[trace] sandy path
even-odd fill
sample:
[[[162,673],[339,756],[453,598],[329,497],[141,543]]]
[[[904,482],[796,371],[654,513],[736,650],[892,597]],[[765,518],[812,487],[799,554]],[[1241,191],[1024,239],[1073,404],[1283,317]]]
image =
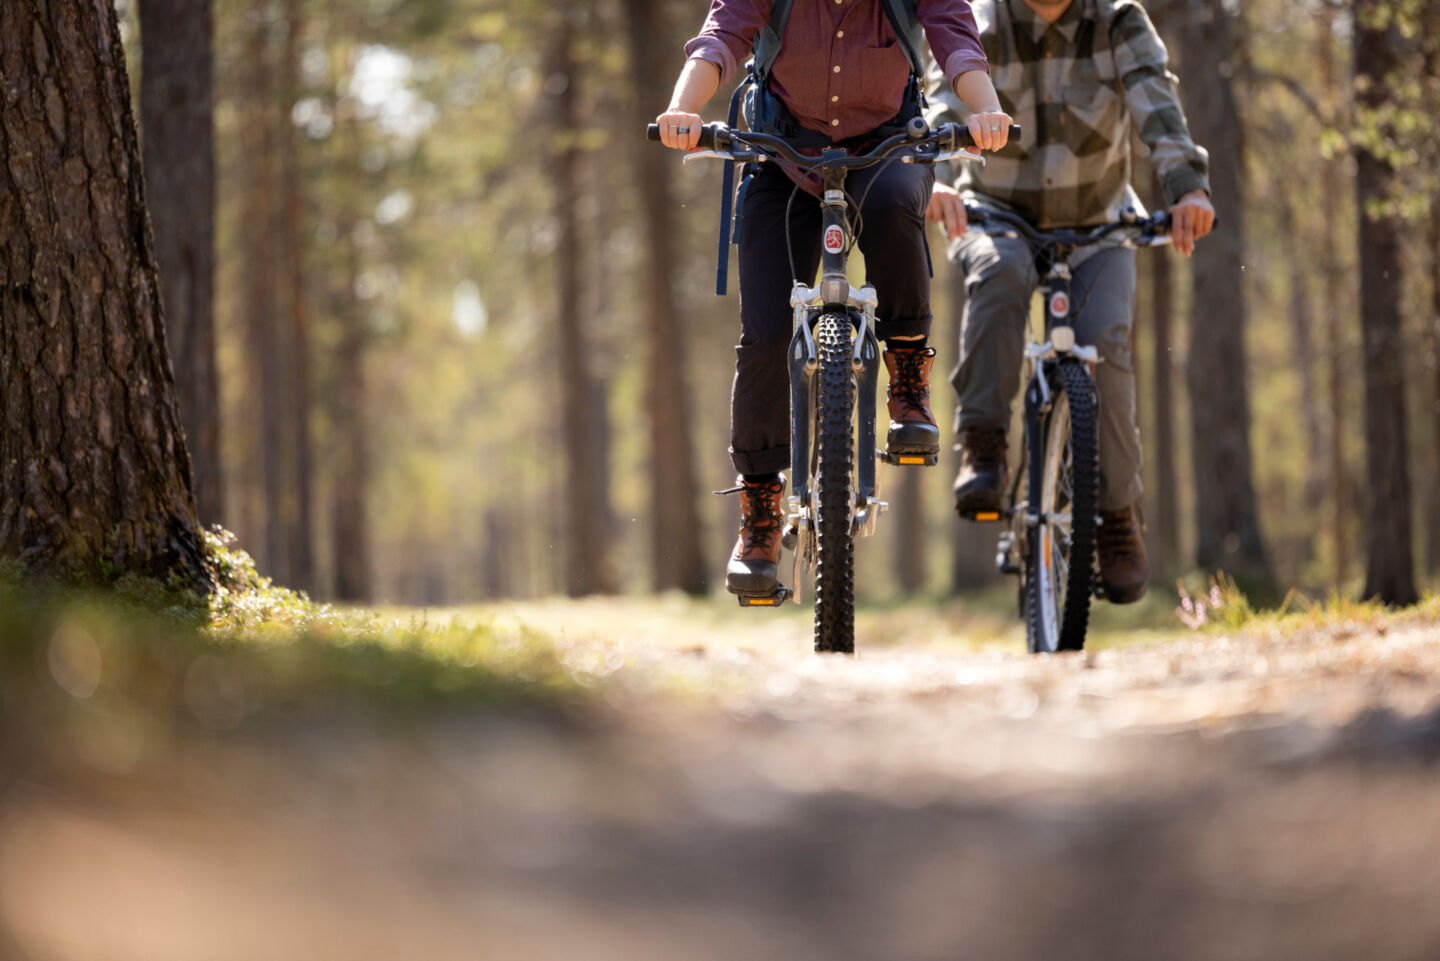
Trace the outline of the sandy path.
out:
[[[493,958],[620,959],[1427,958],[1440,956],[1440,633],[1433,624],[1351,625],[1288,636],[1210,636],[1048,659],[946,642],[948,625],[911,613],[903,645],[872,644],[855,660],[805,654],[803,619],[776,619],[737,640],[728,618],[678,621],[662,607],[614,605],[517,612],[532,623],[567,618],[567,657],[604,680],[608,709],[579,721],[478,713],[381,729],[360,718],[324,718],[192,748],[164,770],[120,778],[30,773],[0,800],[0,955],[34,959],[248,959]]]

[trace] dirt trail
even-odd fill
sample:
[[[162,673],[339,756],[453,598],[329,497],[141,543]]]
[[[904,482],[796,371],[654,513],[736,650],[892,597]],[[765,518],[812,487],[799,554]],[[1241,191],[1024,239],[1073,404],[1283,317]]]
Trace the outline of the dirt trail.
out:
[[[197,748],[164,774],[98,779],[26,778],[0,802],[0,956],[41,960],[294,958],[787,959],[1428,959],[1440,954],[1440,633],[1431,623],[1347,625],[1288,635],[1207,636],[1047,659],[947,643],[944,623],[904,622],[905,646],[872,645],[856,660],[806,654],[802,619],[774,619],[738,641],[728,622],[679,624],[665,614],[617,607],[563,608],[574,666],[603,676],[608,708],[580,721],[479,713],[384,729],[357,718],[331,718]]]

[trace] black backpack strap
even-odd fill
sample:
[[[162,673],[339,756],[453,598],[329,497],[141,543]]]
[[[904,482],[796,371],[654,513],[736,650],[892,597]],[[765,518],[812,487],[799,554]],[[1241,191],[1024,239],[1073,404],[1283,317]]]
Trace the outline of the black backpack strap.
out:
[[[920,53],[923,36],[923,31],[918,21],[917,11],[918,0],[882,0],[885,11],[895,29],[899,42],[911,68],[912,76],[921,77],[925,75],[924,63]]]
[[[762,84],[768,81],[770,70],[779,54],[786,26],[794,0],[773,0],[770,21],[757,35],[753,45],[753,60],[751,68],[752,73]]]

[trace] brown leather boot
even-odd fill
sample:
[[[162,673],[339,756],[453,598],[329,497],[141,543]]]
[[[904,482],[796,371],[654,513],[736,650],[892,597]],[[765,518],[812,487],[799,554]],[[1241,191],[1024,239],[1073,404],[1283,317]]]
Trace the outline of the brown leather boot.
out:
[[[887,454],[892,458],[907,455],[933,458],[939,452],[939,428],[929,406],[929,374],[937,352],[932,348],[887,348],[883,352],[890,379],[886,394],[890,425],[887,437]]]
[[[963,518],[969,520],[998,520],[1009,475],[1007,457],[1008,449],[1005,431],[996,429],[971,428],[960,431],[961,466],[953,484],[956,511]]]
[[[727,566],[726,578],[727,590],[737,594],[762,596],[772,594],[778,587],[778,564],[781,552],[783,517],[781,499],[784,487],[783,479],[754,483],[744,482],[743,477],[737,490],[741,498],[742,522],[738,539]]]
[[[1149,574],[1147,554],[1142,534],[1143,524],[1136,504],[1116,511],[1100,512],[1100,524],[1097,531],[1097,547],[1100,581],[1105,598],[1115,604],[1128,604],[1139,600],[1145,593]]]

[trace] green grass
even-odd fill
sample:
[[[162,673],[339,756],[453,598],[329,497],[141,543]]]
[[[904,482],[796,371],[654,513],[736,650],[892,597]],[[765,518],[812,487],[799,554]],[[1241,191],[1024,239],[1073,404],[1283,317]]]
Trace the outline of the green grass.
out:
[[[120,578],[109,591],[25,580],[12,571],[0,572],[0,722],[48,755],[80,754],[101,767],[123,767],[189,733],[225,732],[280,715],[317,711],[367,711],[392,717],[455,706],[548,709],[585,701],[591,692],[561,660],[552,639],[522,626],[502,629],[482,618],[438,624],[316,604],[257,575],[248,557],[215,539],[211,544],[222,587],[212,599],[173,592],[153,582]]]

